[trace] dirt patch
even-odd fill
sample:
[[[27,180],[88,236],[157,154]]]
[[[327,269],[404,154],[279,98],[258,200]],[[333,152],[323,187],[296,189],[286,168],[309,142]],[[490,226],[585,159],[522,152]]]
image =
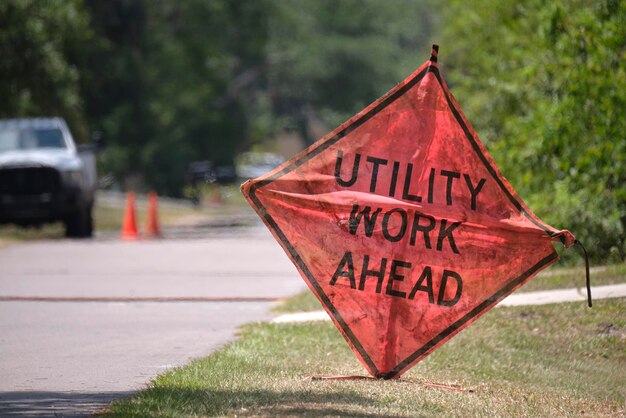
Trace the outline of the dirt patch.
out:
[[[598,334],[601,336],[619,336],[626,337],[626,330],[623,328],[615,325],[611,323],[599,323],[598,326]]]

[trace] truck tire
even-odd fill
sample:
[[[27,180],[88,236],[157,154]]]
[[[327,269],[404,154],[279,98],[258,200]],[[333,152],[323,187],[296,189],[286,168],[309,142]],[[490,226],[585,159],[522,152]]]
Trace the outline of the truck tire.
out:
[[[67,217],[64,222],[65,224],[65,235],[69,238],[90,238],[93,234],[93,228],[92,205],[83,205],[72,215]]]

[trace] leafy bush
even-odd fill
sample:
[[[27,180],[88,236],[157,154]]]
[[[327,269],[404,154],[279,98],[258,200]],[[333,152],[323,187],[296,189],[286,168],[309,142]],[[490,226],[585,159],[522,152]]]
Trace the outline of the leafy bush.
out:
[[[626,95],[626,3],[612,0],[597,2],[578,0],[539,1],[484,0],[470,8],[466,2],[453,0],[445,10],[443,61],[451,87],[482,139],[515,188],[539,216],[557,228],[568,228],[582,241],[594,259],[624,258],[626,222]]]

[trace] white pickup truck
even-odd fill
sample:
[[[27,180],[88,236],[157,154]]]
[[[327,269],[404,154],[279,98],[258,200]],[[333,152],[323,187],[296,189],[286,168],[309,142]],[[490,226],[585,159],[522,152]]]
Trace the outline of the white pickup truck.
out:
[[[65,226],[66,236],[80,238],[91,237],[93,233],[93,223],[92,212],[97,184],[95,154],[98,144],[77,147],[64,120],[57,118],[35,118],[31,119],[12,119],[0,120],[0,223],[12,223],[24,226],[36,226],[49,222],[62,221]]]

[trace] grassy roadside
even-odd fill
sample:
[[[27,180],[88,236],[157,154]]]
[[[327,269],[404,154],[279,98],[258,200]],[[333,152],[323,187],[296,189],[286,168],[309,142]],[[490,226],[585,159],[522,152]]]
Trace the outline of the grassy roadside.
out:
[[[584,267],[570,268],[562,268],[554,266],[540,273],[521,288],[517,292],[524,292],[585,287],[585,272]],[[626,283],[626,263],[597,267],[592,270],[591,275],[591,280],[592,286],[599,286],[613,284]],[[316,299],[312,292],[308,290],[286,300],[282,304],[275,307],[274,312],[304,312],[320,310],[322,309],[320,302]]]
[[[159,223],[164,227],[196,222],[200,220],[228,215],[247,207],[236,185],[212,188],[213,192],[219,189],[220,193],[206,199],[201,206],[193,206],[185,200],[159,199]],[[120,231],[123,220],[125,207],[124,195],[120,194],[114,200],[109,197],[103,198],[97,197],[93,214],[96,233],[105,232]],[[27,241],[42,239],[64,239],[64,225],[60,222],[45,224],[38,228],[23,228],[13,225],[0,225],[0,247],[12,242]],[[146,195],[136,195],[136,218],[140,228],[144,225],[147,214],[147,200]]]
[[[36,228],[22,228],[15,225],[0,225],[0,246],[3,241],[6,244],[13,242],[28,241],[44,239],[61,239],[65,238],[64,225],[60,222],[46,224]],[[123,207],[113,207],[96,204],[93,211],[95,232],[102,232],[117,231],[121,230],[124,213]],[[164,226],[174,223],[181,218],[197,215],[199,211],[191,207],[187,208],[171,208],[166,206],[159,208],[160,223]],[[137,208],[136,214],[139,225],[143,227],[143,223],[146,218],[146,208]]]
[[[306,377],[311,374],[350,375],[365,373],[339,333],[331,323],[283,324],[252,324],[243,328],[240,339],[210,356],[160,376],[147,389],[131,399],[114,402],[104,416],[402,416],[621,416],[625,413],[626,349],[626,299],[599,300],[590,310],[583,303],[494,309],[405,374],[400,381],[316,381]],[[460,392],[427,387],[426,382],[434,382],[459,387]],[[292,300],[294,311],[307,308]]]
[[[553,266],[541,272],[519,290],[525,292],[544,290],[574,288],[585,288],[585,271],[584,267],[568,268]],[[626,263],[622,263],[611,265],[592,267],[590,275],[592,286],[597,286],[622,283],[626,282]]]

